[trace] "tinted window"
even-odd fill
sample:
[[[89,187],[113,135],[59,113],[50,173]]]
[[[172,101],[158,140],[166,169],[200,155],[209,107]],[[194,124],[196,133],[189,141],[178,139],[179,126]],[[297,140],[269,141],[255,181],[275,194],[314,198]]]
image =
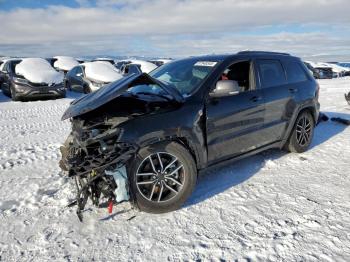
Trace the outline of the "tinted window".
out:
[[[258,64],[259,68],[259,71],[261,79],[261,83],[264,88],[277,86],[286,84],[286,80],[285,75],[283,68],[281,64],[278,60],[259,60]]]
[[[305,73],[305,72],[299,63],[294,61],[289,61],[285,63],[285,66],[287,74],[287,78],[289,83],[294,83],[306,81],[308,79]]]

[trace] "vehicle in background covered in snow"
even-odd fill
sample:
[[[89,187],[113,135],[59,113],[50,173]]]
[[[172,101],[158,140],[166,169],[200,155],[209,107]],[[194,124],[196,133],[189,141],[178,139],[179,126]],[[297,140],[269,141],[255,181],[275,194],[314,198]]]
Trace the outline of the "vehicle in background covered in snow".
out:
[[[328,66],[332,68],[333,74],[333,78],[344,77],[349,70],[348,69],[337,64],[337,62],[327,63],[322,62],[317,64],[324,66]]]
[[[100,57],[96,58],[92,60],[91,61],[91,62],[100,61],[107,62],[113,65],[115,65],[115,63],[114,59],[106,57]]]
[[[158,66],[150,62],[141,60],[132,60],[128,63],[125,63],[121,68],[120,70],[123,75],[127,75],[137,73],[137,72],[148,73],[152,71],[158,67]]]
[[[90,62],[84,63],[73,68],[66,74],[64,82],[66,89],[85,93],[89,93],[97,90],[106,84],[110,83],[119,79],[123,77],[114,66],[108,62],[102,61],[96,61],[94,62]]]
[[[60,98],[65,97],[66,93],[63,84],[63,73],[58,72],[45,60],[41,58],[27,58],[23,59],[12,59],[6,62],[3,67],[4,79],[1,86],[3,92],[11,97],[13,101],[29,98],[45,98],[49,97]]]
[[[350,76],[350,62],[339,62],[337,63],[340,67],[341,66],[347,69],[347,73],[346,71],[345,76]]]
[[[79,65],[79,63],[75,58],[67,56],[56,56],[54,57],[55,61],[53,63],[53,67],[59,71],[61,71],[65,74],[74,67]]]
[[[315,79],[332,79],[334,74],[331,66],[320,65],[320,64],[309,61],[305,61],[304,63],[306,66],[312,73]]]
[[[167,212],[180,208],[190,195],[195,186],[198,171],[218,163],[251,155],[270,148],[284,148],[293,152],[305,152],[311,143],[314,129],[319,114],[318,85],[300,59],[287,54],[250,51],[231,55],[194,57],[173,62],[162,66],[148,74],[132,74],[105,86],[96,92],[75,100],[65,112],[62,119],[71,119],[73,130],[61,148],[62,158],[60,165],[76,182],[78,192],[76,201],[79,218],[88,198],[92,199],[94,204],[98,206],[102,199],[108,201],[110,205],[128,199],[143,211],[155,213]]]
[[[115,67],[121,72],[122,72],[122,67],[127,64],[131,63],[131,61],[127,60],[120,60],[115,63]]]

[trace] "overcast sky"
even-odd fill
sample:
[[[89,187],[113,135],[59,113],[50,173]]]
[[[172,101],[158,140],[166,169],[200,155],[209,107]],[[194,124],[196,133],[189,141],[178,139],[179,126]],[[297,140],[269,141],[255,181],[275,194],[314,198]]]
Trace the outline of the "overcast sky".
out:
[[[66,55],[80,56],[93,55],[137,55],[171,57],[218,53],[231,53],[248,49],[282,51],[315,60],[350,60],[350,4],[348,0],[202,0],[60,0],[0,0],[0,54],[23,56],[43,56]]]

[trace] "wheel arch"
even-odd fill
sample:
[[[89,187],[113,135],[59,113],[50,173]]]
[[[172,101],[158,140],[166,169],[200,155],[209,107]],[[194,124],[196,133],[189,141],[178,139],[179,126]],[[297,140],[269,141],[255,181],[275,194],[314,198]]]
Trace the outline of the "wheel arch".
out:
[[[306,104],[302,106],[301,106],[296,110],[295,111],[291,119],[288,127],[284,137],[280,145],[280,148],[283,148],[288,141],[288,139],[289,139],[294,126],[295,126],[298,116],[304,112],[308,112],[312,115],[315,125],[317,124],[318,113],[314,105],[310,104]]]
[[[186,149],[194,159],[197,170],[202,168],[203,159],[201,157],[195,145],[186,137],[182,136],[183,137],[175,136],[168,136],[170,137],[165,137],[161,139],[153,140],[146,142],[148,143],[143,143],[140,147],[140,149],[145,147],[150,146],[161,143],[174,142],[178,143]]]

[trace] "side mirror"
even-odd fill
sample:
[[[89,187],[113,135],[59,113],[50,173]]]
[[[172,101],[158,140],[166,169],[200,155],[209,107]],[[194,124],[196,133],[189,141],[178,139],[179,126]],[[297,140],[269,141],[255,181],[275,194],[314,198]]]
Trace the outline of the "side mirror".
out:
[[[215,88],[210,94],[211,97],[222,97],[235,95],[239,93],[241,89],[237,81],[229,80],[221,80],[216,83],[216,87]]]

